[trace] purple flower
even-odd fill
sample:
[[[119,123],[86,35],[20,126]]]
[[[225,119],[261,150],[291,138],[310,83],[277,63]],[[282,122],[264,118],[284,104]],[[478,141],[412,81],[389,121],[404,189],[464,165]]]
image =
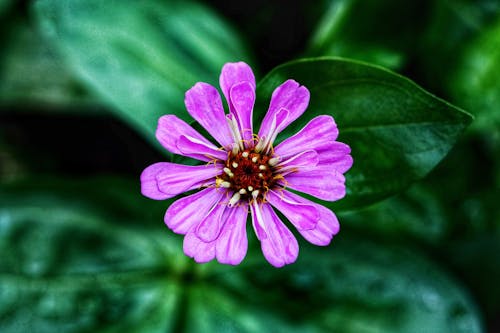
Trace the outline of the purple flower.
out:
[[[237,265],[245,258],[248,244],[246,232],[247,215],[250,207],[253,228],[260,242],[264,256],[274,266],[279,267],[295,262],[299,250],[297,240],[275,211],[280,211],[306,240],[316,245],[327,246],[340,227],[335,214],[325,207],[289,191],[291,189],[328,201],[340,200],[345,194],[345,179],[343,175],[353,164],[349,145],[336,141],[338,131],[333,117],[324,115],[312,119],[302,130],[273,147],[273,143],[279,133],[305,112],[310,96],[308,89],[289,79],[274,90],[269,107],[257,135],[253,130],[252,116],[255,99],[255,79],[251,68],[243,62],[224,64],[220,78],[220,86],[229,106],[229,114],[225,114],[221,98],[217,89],[206,83],[199,82],[186,92],[185,104],[189,114],[218,142],[219,148],[204,137],[184,121],[173,115],[162,116],[159,120],[156,136],[160,143],[170,152],[207,162],[203,165],[189,166],[166,162],[156,163],[146,168],[141,175],[141,194],[156,200],[167,199],[193,189],[201,190],[176,201],[169,207],[165,215],[165,224],[176,233],[184,235],[184,252],[198,262],[207,262],[216,258],[220,263]]]

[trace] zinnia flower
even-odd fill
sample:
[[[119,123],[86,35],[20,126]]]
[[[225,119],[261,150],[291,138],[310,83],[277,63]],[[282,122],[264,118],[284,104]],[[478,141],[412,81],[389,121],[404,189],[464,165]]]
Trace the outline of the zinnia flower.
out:
[[[141,175],[141,194],[156,200],[164,200],[194,189],[202,190],[177,200],[167,209],[164,220],[167,226],[176,233],[185,235],[183,248],[186,255],[193,257],[196,262],[207,262],[216,258],[220,263],[237,265],[245,258],[248,245],[246,230],[247,215],[250,208],[253,227],[265,257],[273,266],[279,267],[295,262],[299,251],[297,240],[275,211],[280,211],[306,240],[315,245],[327,246],[340,227],[335,214],[325,207],[293,193],[289,189],[305,193],[326,201],[340,200],[345,194],[345,179],[343,174],[353,165],[349,145],[336,141],[338,131],[332,116],[319,116],[311,120],[302,130],[273,147],[277,135],[291,123],[303,114],[308,105],[310,96],[308,89],[289,79],[274,90],[269,107],[257,135],[253,133],[252,115],[255,99],[255,79],[251,68],[243,62],[225,64],[220,75],[220,86],[229,106],[229,113],[225,114],[221,98],[217,89],[207,83],[199,82],[185,93],[185,103],[188,113],[218,142],[219,147],[208,140],[184,121],[173,115],[162,116],[159,120],[156,136],[160,143],[170,152],[207,162],[203,165],[191,166],[165,162],[156,163],[146,168]]]

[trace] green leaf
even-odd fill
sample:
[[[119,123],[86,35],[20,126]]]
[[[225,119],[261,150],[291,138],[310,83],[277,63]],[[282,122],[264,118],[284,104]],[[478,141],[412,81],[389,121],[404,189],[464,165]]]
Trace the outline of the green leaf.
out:
[[[265,111],[273,89],[287,79],[293,78],[308,88],[311,93],[309,108],[304,115],[281,133],[281,139],[294,134],[312,118],[322,114],[333,115],[340,131],[339,140],[351,146],[354,165],[347,175],[347,197],[329,206],[336,208],[352,209],[372,203],[404,190],[413,182],[422,178],[444,157],[471,120],[471,116],[464,112],[428,93],[408,79],[381,68],[353,61],[330,58],[317,58],[292,62],[279,66],[272,71],[259,83],[257,96],[260,100],[255,113],[261,117]]]
[[[373,244],[364,238],[342,237],[329,249],[303,246],[297,263],[282,269],[276,269],[265,263],[259,250],[252,249],[241,266],[236,267],[217,264],[198,265],[183,256],[180,238],[171,234],[163,225],[161,205],[141,197],[133,183],[121,180],[91,178],[83,181],[40,179],[0,187],[0,314],[0,331],[5,333],[25,331],[48,332],[285,332],[396,332],[400,333],[433,332],[475,333],[483,331],[475,307],[460,286],[433,264],[411,249]],[[145,219],[138,219],[142,210]]]
[[[353,229],[364,234],[377,235],[377,238],[397,240],[398,242],[403,244],[409,241],[417,241],[424,244],[439,245],[446,236],[450,226],[454,221],[449,220],[439,196],[434,193],[429,187],[419,183],[413,185],[406,191],[396,196],[383,201],[366,209],[338,214],[343,226],[344,230],[349,230]],[[367,221],[373,221],[368,224]]]
[[[387,67],[396,70],[402,68],[407,61],[408,55],[414,46],[414,36],[422,24],[422,15],[417,14],[425,8],[421,2],[403,2],[396,0],[330,0],[325,2],[325,10],[311,38],[308,52],[309,56],[338,56],[352,58],[369,62]]]
[[[73,113],[80,111],[82,107],[87,106],[86,111],[90,111],[100,104],[91,97],[62,63],[60,58],[49,49],[39,34],[35,31],[23,20],[19,20],[12,25],[3,45],[2,53],[0,57],[0,107],[10,111],[14,109],[18,111],[34,109],[45,112],[58,112],[62,110]]]
[[[234,274],[222,267],[217,274],[207,274],[208,286],[220,285],[223,290],[233,293],[240,299],[259,308],[272,308],[275,313],[285,317],[298,331],[355,333],[364,332],[482,332],[481,325],[477,318],[477,313],[468,296],[462,292],[453,280],[422,256],[406,247],[377,245],[362,238],[345,236],[336,240],[330,250],[303,246],[298,262],[278,271],[253,265],[242,267],[246,279],[230,276]],[[293,302],[292,297],[302,301]],[[266,294],[265,299],[262,294],[263,290]]]
[[[49,182],[27,185],[5,186],[0,192],[0,250],[3,254],[0,263],[0,332],[36,331],[41,332],[121,331],[134,332],[165,331],[173,325],[174,316],[164,314],[175,313],[180,290],[179,284],[175,282],[176,272],[186,261],[178,251],[178,242],[172,237],[159,240],[157,234],[138,223],[132,224],[109,211],[112,206],[103,204],[103,199],[98,204],[84,198],[91,192],[97,196],[102,189],[109,194],[117,191],[107,198],[111,203],[121,201],[121,208],[131,210],[125,204],[124,195],[117,195],[118,190],[130,189],[130,183],[90,180],[90,184],[65,182],[59,179],[63,186]],[[136,206],[142,200],[135,199]],[[77,194],[77,189],[85,191]],[[166,276],[170,283],[165,283]]]
[[[204,6],[188,1],[155,1],[41,0],[34,4],[37,21],[40,30],[61,53],[69,65],[88,87],[116,108],[117,114],[143,133],[150,140],[155,142],[154,135],[158,118],[167,112],[188,119],[183,103],[185,91],[198,81],[217,82],[221,67],[225,62],[249,59],[234,32],[221,18]]]

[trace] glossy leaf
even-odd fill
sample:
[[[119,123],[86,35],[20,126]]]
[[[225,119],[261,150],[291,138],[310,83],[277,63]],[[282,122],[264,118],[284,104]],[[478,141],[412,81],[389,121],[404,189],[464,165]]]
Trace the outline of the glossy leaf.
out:
[[[304,85],[311,91],[311,97],[309,107],[304,115],[281,133],[281,138],[288,137],[296,132],[313,117],[323,114],[332,115],[336,120],[340,133],[338,140],[346,143],[351,146],[354,165],[347,175],[347,197],[331,206],[351,209],[372,203],[401,191],[413,182],[425,176],[447,153],[471,120],[471,116],[464,112],[428,93],[406,78],[380,68],[353,61],[330,58],[320,58],[296,61],[279,66],[272,71],[259,83],[257,96],[261,100],[255,113],[262,117],[267,107],[267,103],[274,88],[287,79],[292,78]]]
[[[344,232],[349,233],[353,229],[366,234],[375,235],[382,239],[396,239],[402,243],[408,242],[410,240],[417,241],[426,244],[439,245],[445,238],[450,227],[455,221],[451,221],[446,214],[445,210],[439,196],[434,193],[430,188],[419,183],[413,185],[406,191],[398,195],[383,201],[366,209],[339,214],[339,220],[342,221],[342,225]]]
[[[190,1],[156,1],[43,0],[36,2],[34,6],[39,28],[48,39],[60,52],[69,65],[88,87],[116,108],[117,114],[146,135],[148,139],[156,143],[154,136],[158,118],[165,113],[175,114],[188,120],[184,104],[184,92],[199,80],[216,84],[221,67],[225,62],[248,59],[242,45],[231,28],[220,18],[207,8]]]
[[[267,264],[258,250],[252,248],[243,264],[238,267],[217,264],[197,265],[182,255],[180,238],[168,233],[159,216],[144,215],[148,221],[138,220],[141,211],[162,215],[160,207],[141,197],[131,183],[103,178],[83,181],[41,180],[1,186],[0,191],[0,249],[3,255],[0,264],[0,331],[74,332],[91,331],[122,332],[264,332],[388,332],[409,333],[426,331],[430,333],[451,332],[481,333],[481,324],[473,304],[463,290],[449,277],[424,258],[408,249],[373,244],[362,238],[342,237],[329,249],[304,246],[298,263],[279,270]],[[150,223],[153,218],[158,224]]]
[[[0,264],[0,332],[34,331],[39,332],[123,331],[134,332],[156,332],[169,330],[174,324],[174,313],[180,290],[177,283],[165,283],[165,277],[175,278],[175,273],[185,260],[179,252],[170,252],[169,245],[174,239],[158,239],[154,232],[136,223],[135,227],[109,210],[112,205],[104,205],[102,199],[97,205],[84,198],[90,192],[98,195],[100,186],[115,186],[123,191],[123,182],[101,182],[91,181],[92,186],[74,182],[56,186],[48,182],[42,185],[23,185],[19,188],[4,187],[0,192],[0,248],[3,255]],[[123,194],[120,200],[118,195],[107,196],[110,203],[121,201],[124,205]],[[84,189],[83,193],[76,193],[75,188]],[[76,187],[71,191],[70,184]]]
[[[39,34],[30,27],[23,19],[12,25],[5,39],[0,57],[1,64],[0,69],[0,107],[21,111],[25,109],[36,109],[43,112],[58,112],[62,111],[74,113],[81,110],[82,106],[87,106],[86,111],[97,110],[98,103],[95,98],[91,97],[62,63],[60,58],[48,47]]]

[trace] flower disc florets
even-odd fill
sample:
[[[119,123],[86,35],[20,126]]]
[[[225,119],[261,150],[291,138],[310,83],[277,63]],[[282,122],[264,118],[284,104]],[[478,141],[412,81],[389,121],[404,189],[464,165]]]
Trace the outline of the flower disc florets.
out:
[[[256,151],[255,148],[234,152],[229,152],[222,174],[217,177],[215,185],[235,191],[229,203],[233,205],[240,201],[251,201],[256,200],[260,202],[264,202],[266,193],[275,185],[278,180],[283,178],[277,171],[276,165],[279,161],[279,157]]]

